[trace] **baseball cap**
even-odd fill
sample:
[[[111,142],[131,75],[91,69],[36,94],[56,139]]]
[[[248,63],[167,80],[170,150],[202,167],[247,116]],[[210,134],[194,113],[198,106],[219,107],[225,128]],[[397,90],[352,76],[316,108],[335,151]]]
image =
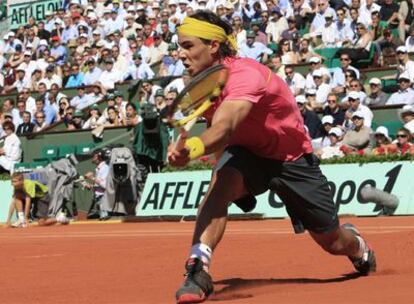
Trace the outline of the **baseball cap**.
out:
[[[141,60],[142,58],[141,54],[138,52],[137,52],[133,54],[133,58],[134,60],[139,59]]]
[[[384,135],[387,138],[389,138],[389,134],[388,129],[384,126],[379,126],[375,131],[374,135],[375,133],[375,135],[380,134]]]
[[[297,103],[300,104],[305,104],[307,101],[305,97],[306,96],[301,95],[297,95],[299,96],[295,96],[297,97],[295,98]]]
[[[333,135],[339,138],[340,137],[343,135],[343,131],[338,127],[334,127],[330,129],[329,134],[329,135]]]
[[[4,113],[4,115],[5,119],[7,117],[13,118],[13,117],[12,113],[8,112]]]
[[[363,119],[365,118],[363,112],[361,111],[355,111],[352,115],[352,119],[356,117],[359,118]]]
[[[318,57],[314,56],[315,57],[311,57],[309,60],[310,63],[320,63],[321,61],[322,60]]]
[[[42,38],[39,42],[39,46],[48,46],[47,40],[43,39]]]
[[[403,72],[405,73],[400,74],[398,78],[398,80],[405,79],[409,81],[410,81],[410,78],[407,72]]]
[[[45,16],[52,16],[53,14],[53,12],[49,10],[45,12]]]
[[[322,124],[333,124],[334,120],[333,116],[329,115],[326,115],[322,117]]]
[[[322,71],[318,69],[316,70],[314,70],[312,74],[312,77],[322,77]]]
[[[249,31],[246,33],[246,37],[249,38],[255,38],[256,37],[256,33],[253,31]]]
[[[73,115],[74,119],[76,117],[83,117],[83,112],[79,110],[76,110]]]
[[[72,19],[76,18],[80,18],[81,16],[79,12],[73,12],[71,16],[72,16]]]
[[[86,33],[82,33],[82,35],[81,33],[79,37],[86,38],[88,38],[88,35]]]
[[[158,89],[155,94],[155,97],[160,96],[164,96],[164,90],[162,89]]]
[[[60,37],[58,36],[53,36],[51,39],[52,42],[55,42],[60,41]]]
[[[410,105],[404,105],[400,111],[400,115],[407,113],[414,113],[414,106]]]
[[[32,56],[32,53],[29,51],[25,51],[24,54],[24,56]]]
[[[378,78],[372,78],[369,82],[369,84],[380,85],[381,85],[381,80]]]
[[[97,30],[95,30],[91,33],[94,35],[101,35],[101,32],[100,31],[96,29]]]
[[[307,89],[305,92],[306,97],[308,95],[316,95],[316,90],[314,89]]]
[[[348,100],[351,99],[355,99],[353,100],[360,99],[360,95],[359,92],[353,91],[351,91],[348,95]]]
[[[404,46],[399,46],[396,51],[399,52],[407,53],[407,48]]]
[[[333,13],[330,11],[326,11],[325,15],[324,13],[324,18],[333,18]]]

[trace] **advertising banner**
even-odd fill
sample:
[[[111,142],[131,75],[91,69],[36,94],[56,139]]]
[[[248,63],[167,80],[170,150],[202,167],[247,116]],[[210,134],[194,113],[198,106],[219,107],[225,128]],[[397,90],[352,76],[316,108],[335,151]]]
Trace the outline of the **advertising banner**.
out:
[[[361,191],[365,186],[370,185],[395,195],[399,198],[400,202],[394,214],[414,214],[413,190],[414,186],[414,163],[408,162],[390,162],[388,163],[350,164],[326,165],[320,166],[329,182],[333,199],[339,210],[339,214],[351,214],[365,216],[378,215],[381,209],[372,203],[364,203],[361,197]],[[176,215],[182,216],[195,215],[198,205],[207,191],[211,174],[211,171],[195,171],[191,172],[183,172],[150,174],[146,182],[140,203],[137,208],[137,216],[153,216]],[[257,207],[253,212],[262,214],[266,217],[287,217],[284,205],[276,195],[269,191],[257,197]],[[231,205],[229,214],[239,214],[243,213],[238,207]],[[233,185],[229,184],[229,188]]]
[[[18,0],[12,0],[14,1],[9,1],[8,14],[9,23],[10,29],[15,29],[23,25],[27,24],[29,18],[33,17],[37,20],[44,20],[46,11],[55,11],[62,6],[62,0],[42,0],[38,1]]]

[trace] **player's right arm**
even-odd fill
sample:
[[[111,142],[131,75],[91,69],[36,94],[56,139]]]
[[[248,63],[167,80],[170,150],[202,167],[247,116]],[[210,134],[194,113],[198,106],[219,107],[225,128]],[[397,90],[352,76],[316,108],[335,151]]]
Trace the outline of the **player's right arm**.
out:
[[[30,215],[31,205],[31,198],[28,194],[25,199],[25,211],[24,209],[25,215],[25,219],[28,220]]]

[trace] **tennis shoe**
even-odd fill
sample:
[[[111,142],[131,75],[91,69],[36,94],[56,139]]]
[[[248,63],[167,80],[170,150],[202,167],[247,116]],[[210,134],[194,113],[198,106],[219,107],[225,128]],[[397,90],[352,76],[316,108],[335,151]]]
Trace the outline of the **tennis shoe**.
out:
[[[24,220],[19,219],[15,222],[11,224],[13,225],[10,225],[14,228],[24,228],[28,227],[28,225],[26,221]]]
[[[349,223],[347,223],[342,225],[343,228],[348,230],[356,236],[357,236],[363,239],[366,245],[366,249],[361,258],[357,258],[357,259],[349,257],[350,260],[354,266],[354,267],[359,273],[363,275],[367,275],[372,272],[376,272],[376,261],[375,252],[362,237],[360,233],[357,228],[353,225]]]
[[[210,275],[203,269],[203,262],[196,258],[192,258],[187,261],[186,266],[186,270],[185,279],[183,285],[177,290],[176,295],[177,304],[182,304],[199,303],[203,302],[212,294],[214,289],[212,279]]]
[[[69,220],[66,215],[62,210],[61,213],[60,211],[56,217],[57,222],[63,225],[65,225],[69,224]]]

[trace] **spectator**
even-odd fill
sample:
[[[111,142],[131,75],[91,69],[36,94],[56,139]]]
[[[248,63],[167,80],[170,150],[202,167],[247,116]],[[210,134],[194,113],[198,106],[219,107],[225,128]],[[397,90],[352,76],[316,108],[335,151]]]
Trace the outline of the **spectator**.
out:
[[[102,72],[98,82],[102,85],[101,86],[104,90],[113,89],[114,89],[116,83],[118,83],[122,81],[123,80],[122,76],[118,71],[113,68],[114,67],[114,63],[112,59],[109,58],[104,61],[105,65],[105,70]]]
[[[281,57],[283,65],[284,64],[297,64],[299,60],[298,55],[297,56],[296,52],[292,51],[289,40],[282,38],[280,41],[279,48],[280,46],[280,51],[279,53]]]
[[[338,38],[342,45],[345,45],[353,40],[354,36],[354,33],[350,25],[351,24],[350,20],[346,18],[346,11],[344,7],[341,7],[336,10],[337,18],[336,22],[335,22],[337,33],[338,31]]]
[[[250,58],[260,62],[260,61],[265,62],[267,61],[268,55],[272,55],[272,51],[263,44],[255,41],[256,33],[252,31],[248,31],[246,34],[246,41],[243,45],[242,43],[239,53],[240,57]]]
[[[75,64],[77,63],[73,64],[71,70],[72,72],[70,77],[69,78],[67,83],[66,84],[66,88],[78,87],[83,85],[84,79],[84,74],[80,71],[80,67],[79,64]]]
[[[338,103],[338,99],[335,93],[330,93],[327,98],[326,106],[325,107],[323,111],[323,115],[327,115],[332,116],[334,120],[333,123],[334,126],[342,126],[344,122],[345,118],[345,110],[340,107]]]
[[[178,50],[172,50],[171,53],[171,62],[168,66],[168,71],[166,76],[181,76],[183,72],[185,69],[185,67],[182,61],[179,57],[179,53]],[[150,80],[153,77],[149,77]]]
[[[29,111],[25,111],[23,114],[23,121],[18,127],[16,133],[16,135],[20,136],[29,134],[33,132],[35,126],[33,122],[32,124],[31,114]]]
[[[43,113],[44,119],[45,119],[44,122],[46,126],[48,126],[52,124],[56,121],[57,117],[57,112],[54,107],[46,105],[44,99],[42,98],[37,98],[36,101],[36,113]]]
[[[325,20],[325,22],[324,26],[320,28],[320,32],[316,32],[321,35],[322,44],[318,46],[321,48],[331,48],[336,47],[339,43],[340,42],[339,37],[340,39],[339,33],[337,29],[337,25],[333,22],[333,13],[331,12],[326,12],[324,16]]]
[[[168,55],[168,44],[162,40],[162,36],[157,33],[153,34],[154,43],[151,47],[150,46],[148,51],[149,53],[149,59],[148,64],[152,65],[153,64],[160,62],[164,56]]]
[[[398,69],[397,77],[394,76],[394,79],[399,77],[398,76],[402,74],[406,74],[409,78],[410,82],[414,82],[414,61],[410,60],[408,54],[407,48],[404,46],[399,46],[397,49],[398,64],[397,71]]]
[[[271,62],[269,65],[269,66],[273,72],[283,79],[286,77],[285,70],[285,66],[282,62],[281,56],[279,54],[275,54],[271,56]]]
[[[386,21],[390,28],[397,28],[399,24],[398,15],[399,8],[397,4],[392,1],[394,0],[384,0],[384,2],[381,7],[380,12],[380,14],[381,20]]]
[[[283,15],[281,11],[278,7],[274,7],[271,11],[271,17],[266,28],[266,32],[268,41],[277,43],[280,39],[283,32],[284,31],[289,28],[288,27],[288,23],[286,19]],[[241,17],[238,17],[240,20],[241,21]]]
[[[5,121],[2,126],[5,136],[4,144],[2,148],[0,148],[0,173],[9,173],[13,171],[15,164],[21,162],[22,153],[21,144],[20,140],[15,133],[15,127],[13,123],[9,121]]]
[[[162,89],[160,86],[152,84],[152,82],[148,80],[144,80],[146,81],[143,81],[142,86],[141,92],[142,92],[141,102],[147,102],[153,104],[155,104],[155,92],[156,94],[157,90]]]
[[[304,94],[305,85],[306,81],[304,77],[299,73],[295,72],[293,66],[286,66],[285,68],[285,72],[286,76],[285,80],[289,87],[292,92],[295,96]]]
[[[357,29],[355,41],[353,45],[348,47],[341,50],[341,54],[348,54],[349,58],[354,62],[357,63],[358,60],[367,59],[369,56],[372,42],[372,38],[370,34],[367,30],[366,25],[358,20],[356,29]]]
[[[100,119],[101,115],[98,105],[94,104],[89,109],[88,113],[88,117],[84,124],[83,123],[82,129],[95,129],[98,125],[99,117]]]
[[[396,137],[397,141],[395,145],[396,149],[397,149],[398,153],[404,155],[408,153],[410,154],[414,154],[414,146],[412,142],[411,144],[412,136],[409,130],[405,128],[402,128],[398,129]]]
[[[329,146],[326,146],[322,148],[318,151],[316,151],[316,154],[319,158],[324,159],[336,158],[340,158],[344,156],[344,154],[341,149],[342,144],[341,140],[342,140],[343,133],[341,129],[338,127],[334,127],[332,128],[331,128],[328,135],[330,143]]]
[[[73,97],[70,101],[70,105],[78,110],[82,110],[82,109],[86,108],[94,103],[95,101],[91,96],[85,93],[85,87],[83,86],[77,86],[77,95]]]
[[[298,105],[300,111],[304,120],[304,124],[308,129],[309,134],[312,139],[317,138],[322,136],[322,125],[321,121],[316,113],[307,109],[306,106],[306,98],[302,95],[298,95],[300,96],[296,96],[296,101]]]
[[[343,139],[342,145],[342,151],[346,154],[361,153],[365,154],[371,151],[369,146],[370,142],[370,135],[372,131],[364,122],[364,113],[361,111],[355,111],[352,115],[352,121],[354,128],[346,132]]]
[[[340,55],[341,67],[335,68],[334,71],[332,79],[331,84],[332,89],[335,93],[340,94],[344,93],[346,88],[346,73],[348,70],[352,70],[356,73],[356,78],[359,79],[359,71],[355,67],[351,66],[351,62],[352,62],[348,54],[342,54]]]
[[[414,90],[410,88],[411,84],[410,77],[407,73],[404,73],[400,75],[398,79],[399,89],[398,91],[392,94],[386,103],[386,105],[408,104],[414,104]]]
[[[350,106],[346,112],[345,115],[346,121],[345,119],[344,126],[347,128],[353,128],[354,126],[353,122],[354,122],[354,115],[352,115],[356,112],[361,113],[364,115],[362,116],[355,116],[361,118],[365,126],[369,128],[371,127],[373,116],[374,116],[371,110],[360,102],[360,94],[357,92],[351,92],[348,96],[348,102]]]
[[[391,143],[391,138],[389,137],[389,133],[387,128],[383,126],[379,126],[376,130],[374,134],[375,140],[374,149],[372,150],[372,154],[377,155],[383,155],[391,153],[395,153],[395,148]]]
[[[67,128],[69,130],[81,130],[83,125],[83,115],[82,111],[78,110],[75,110],[73,113],[73,117],[71,121],[69,123],[68,121]]]
[[[27,108],[26,103],[21,97],[17,102],[17,109],[12,108],[11,112],[13,119],[13,124],[16,126],[21,125],[19,124],[23,123],[23,115],[26,110],[27,112]],[[34,113],[35,112],[35,108],[31,111],[29,112]],[[4,111],[4,113],[10,112],[8,111]],[[7,103],[5,102],[3,105],[4,105]]]
[[[322,74],[322,79],[324,83],[329,83],[330,77],[330,73],[328,69],[324,66],[323,67],[321,62],[322,62],[320,57],[313,57],[309,59],[310,65],[310,72],[307,74],[306,79],[306,88],[308,89],[312,88],[316,88],[316,85],[313,79],[313,72],[317,70],[321,72]]]
[[[410,26],[409,31],[409,36],[405,41],[405,46],[407,50],[408,53],[414,53],[414,26]],[[411,11],[410,14],[412,14]],[[414,22],[414,17],[413,20]]]
[[[67,52],[65,48],[61,45],[61,41],[59,36],[55,36],[51,38],[52,44],[50,51],[51,56],[55,59],[55,62],[59,65],[61,65],[65,63],[67,59]]]
[[[410,105],[404,105],[402,109],[399,112],[400,117],[404,124],[404,127],[409,130],[414,129],[414,106]]]
[[[381,80],[378,78],[372,78],[369,82],[370,89],[370,93],[366,98],[364,104],[370,106],[381,106],[385,105],[388,99],[388,95],[381,90]]]
[[[314,103],[310,105],[314,110],[323,108],[326,102],[328,95],[329,94],[331,90],[329,85],[325,83],[323,83],[323,76],[322,71],[318,70],[314,70],[312,74],[314,83],[315,83],[316,94],[316,98],[315,103]]]
[[[333,128],[334,118],[329,115],[325,115],[327,116],[323,116],[321,121],[323,127],[322,132],[322,136],[318,138],[313,139],[312,141],[312,145],[315,151],[316,151],[331,144],[329,137],[330,130]]]
[[[52,64],[48,66],[45,71],[45,76],[38,84],[43,83],[46,85],[46,89],[49,90],[51,89],[52,84],[57,84],[60,88],[62,85],[62,79],[56,73],[56,67]]]
[[[299,61],[303,63],[306,62],[310,62],[310,59],[314,57],[319,57],[319,55],[315,53],[310,45],[310,43],[309,39],[303,38],[302,38],[300,42],[299,50],[298,54],[299,58]]]
[[[59,103],[58,114],[57,121],[64,121],[64,120],[66,116],[66,111],[70,105],[68,99],[65,97],[64,97],[60,99]]]
[[[89,58],[86,63],[88,68],[87,72],[85,74],[83,82],[86,86],[94,84],[98,81],[102,72],[102,70],[96,66],[96,62],[94,58]]]
[[[320,0],[317,4],[316,14],[311,24],[310,31],[312,33],[316,32],[320,32],[323,27],[325,24],[325,18],[324,18],[326,14],[332,14],[335,20],[336,18],[336,14],[334,10],[330,7],[327,0]]]
[[[106,127],[117,127],[122,126],[122,123],[119,118],[119,113],[117,109],[115,107],[111,106],[107,108],[108,117],[105,122],[104,125]]]
[[[128,103],[126,106],[126,115],[123,122],[123,125],[128,126],[135,126],[139,124],[142,120],[140,116],[137,112],[137,107],[132,103]]]
[[[115,62],[114,63],[114,69],[116,70],[123,75],[127,72],[128,68],[128,62],[125,57],[125,56],[120,54],[120,48],[116,45],[112,47],[112,55]]]
[[[24,67],[23,68],[19,66],[16,70],[17,72],[16,79],[14,83],[10,86],[5,86],[4,91],[6,92],[10,92],[14,90],[17,90],[17,92],[20,92],[24,90],[25,89],[30,89],[30,82],[26,80]]]
[[[33,122],[35,126],[34,127],[33,132],[35,133],[40,132],[46,129],[47,125],[45,120],[46,116],[44,112],[42,111],[37,111],[34,116],[34,120]]]
[[[142,60],[142,55],[138,52],[137,52],[133,54],[133,60],[134,64],[129,66],[128,69],[127,73],[125,75],[124,79],[132,79],[136,80],[141,79],[143,80],[152,79],[155,75],[149,65]]]
[[[360,99],[361,103],[364,103],[366,98],[366,93],[364,92],[364,88],[361,83],[358,79],[354,78],[355,74],[354,70],[350,70],[346,72],[346,79],[349,80],[349,85],[347,85],[346,90],[346,96],[342,99],[343,103],[347,101],[350,93],[355,92],[359,94]],[[348,75],[350,75],[349,79]]]
[[[378,43],[381,52],[380,63],[382,65],[394,65],[398,63],[398,58],[396,50],[401,43],[401,42],[398,37],[395,37],[390,29],[386,28],[388,29],[384,29],[383,35],[383,39],[379,40]],[[396,79],[395,75],[393,78]]]
[[[287,40],[292,41],[296,40],[299,36],[299,32],[297,28],[296,19],[294,16],[290,16],[287,20],[288,24],[288,28],[283,31],[281,35],[281,38]]]

